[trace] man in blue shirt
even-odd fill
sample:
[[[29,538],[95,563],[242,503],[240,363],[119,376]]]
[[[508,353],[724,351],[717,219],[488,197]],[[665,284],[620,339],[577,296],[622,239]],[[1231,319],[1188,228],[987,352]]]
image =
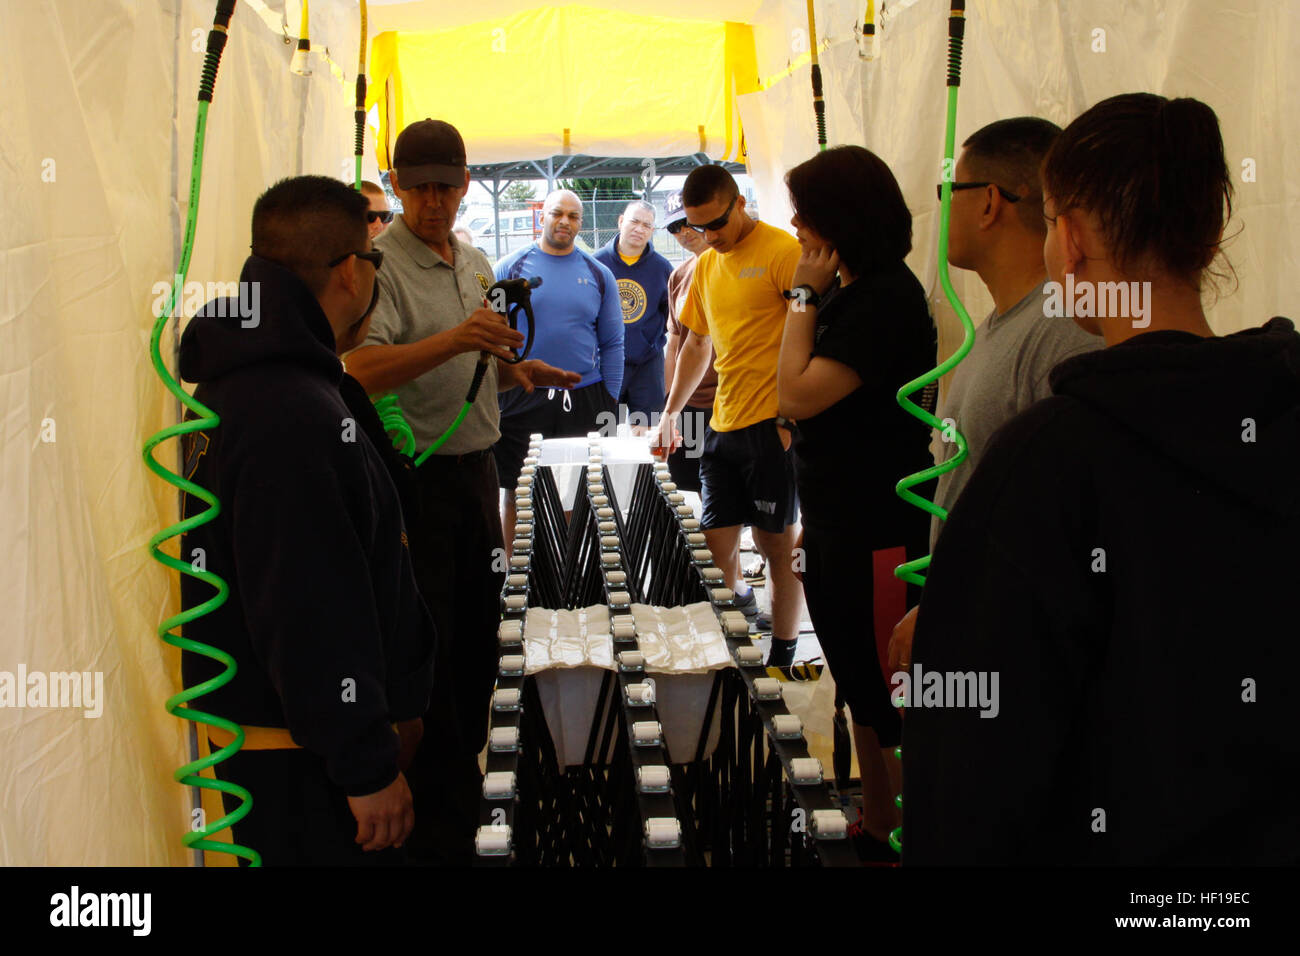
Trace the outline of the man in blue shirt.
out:
[[[665,257],[655,252],[651,240],[655,225],[655,208],[645,201],[637,200],[628,204],[618,221],[618,234],[593,256],[610,269],[617,281],[625,335],[625,365],[620,404],[627,406],[633,434],[644,434],[648,429],[651,417],[664,407],[664,362],[668,308],[667,283],[674,267]]]
[[[582,203],[570,190],[558,190],[548,195],[543,208],[543,231],[539,242],[502,259],[494,269],[497,280],[540,276],[543,284],[531,294],[537,324],[530,358],[543,360],[582,375],[575,388],[526,390],[520,386],[499,394],[501,439],[493,446],[501,487],[508,490],[516,486],[531,433],[537,432],[547,438],[583,436],[599,428],[602,412],[615,417],[624,371],[624,326],[618,286],[610,270],[573,244],[582,225]],[[515,519],[513,497],[508,494],[503,519],[507,539],[511,537]],[[521,313],[520,331],[528,335],[528,320]]]

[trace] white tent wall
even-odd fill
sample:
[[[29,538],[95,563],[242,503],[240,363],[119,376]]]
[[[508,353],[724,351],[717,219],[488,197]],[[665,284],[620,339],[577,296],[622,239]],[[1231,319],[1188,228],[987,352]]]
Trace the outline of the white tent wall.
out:
[[[156,624],[178,607],[175,576],[147,557],[148,536],[176,520],[176,494],[142,466],[140,447],[175,411],[146,358],[156,283],[168,280],[176,264],[189,179],[201,53],[192,51],[194,29],[204,43],[216,4],[194,0],[141,3],[130,0],[3,0],[5,29],[0,32],[0,209],[0,450],[0,551],[7,573],[0,578],[0,671],[97,671],[103,674],[102,716],[89,719],[81,709],[0,708],[0,865],[188,864],[180,837],[190,826],[188,795],[170,776],[186,759],[185,724],[165,713],[162,702],[179,688],[179,656],[155,637]],[[302,171],[351,176],[353,94],[314,56],[314,75],[303,79],[287,71],[292,49],[243,2],[237,6],[210,113],[201,209],[191,279],[233,281],[248,251],[249,211],[258,193],[276,179]],[[345,70],[349,83],[356,77],[356,4],[320,4],[312,30]],[[174,441],[158,450],[163,463],[175,463]]]
[[[1087,4],[1033,0],[969,0],[957,118],[956,147],[976,129],[999,118],[1037,114],[1063,126],[1093,103],[1121,92],[1145,91],[1202,99],[1218,113],[1236,194],[1226,253],[1240,280],[1206,296],[1211,324],[1221,335],[1258,325],[1274,314],[1295,314],[1300,297],[1300,185],[1285,166],[1300,144],[1300,112],[1293,107],[1300,93],[1300,61],[1286,53],[1300,48],[1300,4],[1281,0],[1089,0]],[[946,105],[947,0],[888,3],[891,16],[878,25],[875,59],[856,59],[855,14],[840,3],[817,3],[818,35],[831,45],[820,53],[827,102],[829,143],[861,143],[880,155],[895,172],[914,217],[911,267],[929,290],[940,327],[940,354],[949,355],[961,341],[961,329],[937,282],[938,205],[933,192],[940,175]],[[763,219],[784,226],[790,217],[783,172],[817,151],[808,65],[767,89],[739,99]],[[780,58],[790,60],[793,32],[806,23],[803,3],[770,3],[763,8],[765,30],[756,31],[760,71],[781,69]],[[954,285],[977,323],[992,306],[986,290],[975,274],[953,269]],[[853,85],[861,90],[861,107],[854,113],[844,92]],[[1254,182],[1243,179],[1245,160],[1254,160]]]

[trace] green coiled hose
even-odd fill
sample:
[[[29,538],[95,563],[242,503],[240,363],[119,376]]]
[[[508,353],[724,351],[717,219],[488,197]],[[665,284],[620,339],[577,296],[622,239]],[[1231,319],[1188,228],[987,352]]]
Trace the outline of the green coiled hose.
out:
[[[150,341],[150,355],[155,371],[173,397],[199,417],[166,427],[148,439],[142,449],[145,465],[164,481],[208,504],[207,510],[158,532],[147,542],[150,556],[175,571],[201,579],[217,592],[205,602],[164,620],[157,629],[158,637],[171,646],[214,659],[226,668],[217,676],[173,695],[164,703],[169,714],[187,720],[220,728],[235,736],[233,742],[204,758],[194,760],[174,771],[174,778],[183,785],[235,795],[242,801],[234,811],[185,835],[184,842],[189,849],[229,853],[260,867],[261,857],[254,849],[213,839],[213,835],[241,821],[251,810],[252,798],[247,790],[232,782],[200,776],[201,771],[215,766],[238,752],[244,741],[244,731],[238,724],[190,705],[195,700],[231,682],[237,671],[236,661],[225,651],[179,635],[174,629],[216,610],[227,600],[229,589],[220,576],[162,552],[161,543],[214,520],[220,513],[220,503],[214,494],[164,467],[153,455],[153,450],[164,440],[219,426],[220,417],[186,393],[166,367],[159,352],[162,333],[175,316],[192,255],[199,200],[207,115],[235,0],[218,0],[213,26],[209,33],[198,98],[196,126],[185,234],[180,261],[166,311],[155,322]]]
[[[943,422],[910,400],[908,396],[936,381],[962,361],[972,348],[974,341],[973,322],[952,285],[948,263],[949,230],[955,147],[955,126],[964,32],[964,0],[951,0],[948,22],[949,45],[947,78],[948,98],[946,119],[938,259],[939,278],[944,292],[963,325],[964,338],[956,352],[933,370],[903,385],[895,397],[903,409],[933,428],[943,429]],[[953,434],[957,450],[956,454],[935,466],[904,477],[896,484],[896,493],[910,503],[943,520],[948,517],[945,509],[911,491],[912,487],[959,467],[968,455],[966,439],[954,427]],[[920,572],[929,567],[931,556],[927,555],[896,567],[894,574],[908,583],[924,586],[926,579]],[[902,850],[902,827],[890,833],[889,842],[897,853]],[[902,795],[897,795],[895,804],[902,808]],[[902,757],[902,746],[895,749],[896,756]]]

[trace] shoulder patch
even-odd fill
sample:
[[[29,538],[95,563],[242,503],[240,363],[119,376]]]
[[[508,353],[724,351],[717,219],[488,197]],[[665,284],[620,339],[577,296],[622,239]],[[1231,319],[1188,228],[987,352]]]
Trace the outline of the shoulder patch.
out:
[[[486,292],[490,287],[491,283],[488,277],[481,273],[475,271],[475,276],[483,290]]]

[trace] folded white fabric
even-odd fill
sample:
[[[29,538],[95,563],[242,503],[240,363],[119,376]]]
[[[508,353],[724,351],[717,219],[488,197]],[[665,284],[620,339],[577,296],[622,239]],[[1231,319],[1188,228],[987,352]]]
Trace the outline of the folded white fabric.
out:
[[[635,603],[630,608],[636,625],[638,643],[645,657],[647,673],[700,674],[733,664],[712,607],[707,602],[700,602],[683,607],[667,608]],[[608,607],[598,605],[574,610],[528,609],[523,630],[527,674],[533,674],[552,668],[572,668],[588,666],[612,670],[615,666]]]

